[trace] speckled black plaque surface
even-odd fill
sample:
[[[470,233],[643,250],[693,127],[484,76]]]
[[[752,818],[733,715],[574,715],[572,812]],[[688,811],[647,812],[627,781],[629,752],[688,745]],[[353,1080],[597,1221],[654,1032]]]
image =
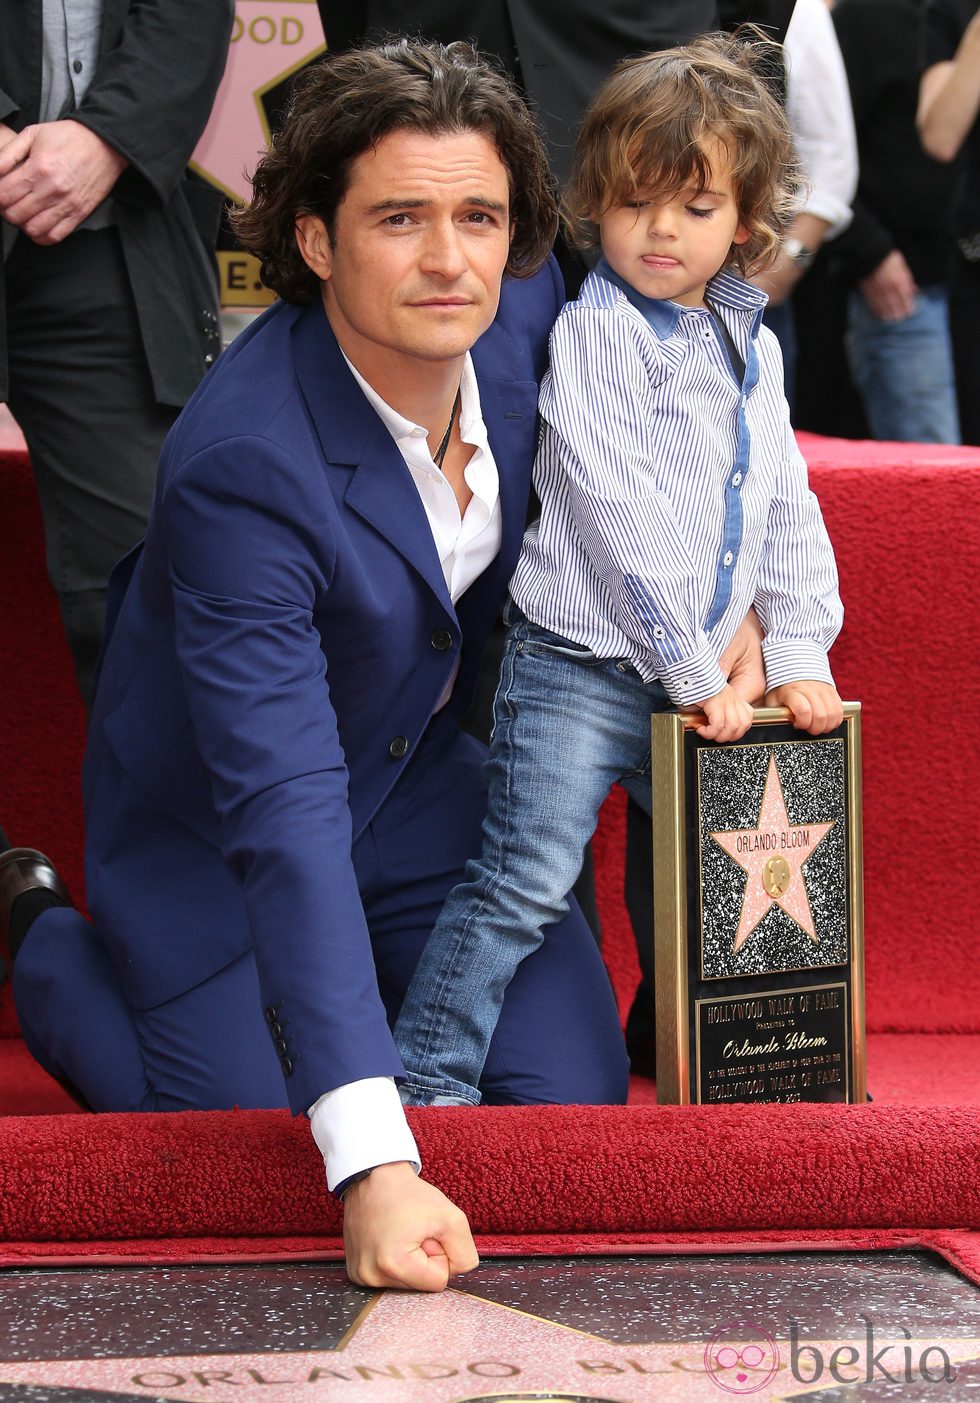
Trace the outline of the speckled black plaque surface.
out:
[[[471,1400],[574,1400],[578,1403],[654,1403],[745,1396],[764,1401],[803,1396],[820,1400],[970,1399],[980,1383],[980,1294],[931,1254],[909,1252],[743,1256],[547,1258],[487,1261],[440,1297],[371,1292],[349,1285],[340,1266],[312,1263],[251,1266],[0,1271],[0,1398],[6,1403],[131,1403],[135,1399],[313,1401],[368,1398],[373,1403],[467,1403]],[[835,1357],[837,1373],[850,1379],[843,1391],[830,1370]]]
[[[720,747],[694,746],[699,827],[696,846],[701,924],[701,975],[706,980],[840,966],[848,960],[847,852],[845,752],[842,738],[758,741],[753,734],[750,743]],[[833,825],[807,855],[803,868],[815,939],[777,902],[773,902],[737,952],[733,950],[745,894],[746,874],[712,835],[721,830],[754,830],[759,821],[771,758],[775,766],[790,826],[807,832],[812,825]]]
[[[654,770],[662,785],[655,797],[655,892],[658,1004],[658,1098],[709,1104],[736,1102],[840,1102],[863,1099],[863,951],[861,940],[860,843],[858,712],[856,706],[833,735],[813,738],[765,711],[742,740],[721,746],[704,741],[677,716],[654,717]]]

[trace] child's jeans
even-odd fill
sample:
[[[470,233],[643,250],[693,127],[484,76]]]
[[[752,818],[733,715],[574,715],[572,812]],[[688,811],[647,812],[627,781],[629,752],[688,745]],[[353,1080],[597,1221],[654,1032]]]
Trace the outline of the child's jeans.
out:
[[[540,945],[542,927],[558,920],[569,910],[566,895],[576,879],[601,806],[616,780],[650,813],[650,714],[674,706],[659,682],[645,684],[630,662],[598,659],[591,652],[527,621],[512,603],[507,612],[510,625],[494,707],[494,725],[487,769],[489,797],[481,857],[466,864],[466,880],[451,892],[416,969],[395,1027],[395,1038],[408,1075],[400,1090],[404,1104],[479,1104],[477,1086],[506,989],[519,963]]]

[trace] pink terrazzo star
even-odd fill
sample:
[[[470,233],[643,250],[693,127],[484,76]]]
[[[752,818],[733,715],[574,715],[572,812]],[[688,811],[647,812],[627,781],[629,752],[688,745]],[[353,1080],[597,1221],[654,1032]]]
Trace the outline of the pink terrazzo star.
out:
[[[480,1400],[600,1398],[607,1403],[699,1403],[737,1393],[767,1403],[812,1392],[813,1384],[792,1377],[787,1346],[773,1346],[772,1357],[750,1362],[749,1341],[728,1342],[740,1364],[729,1367],[722,1356],[706,1361],[704,1341],[620,1344],[454,1290],[433,1296],[393,1292],[379,1294],[362,1312],[337,1349],[69,1360],[0,1362],[0,1384],[88,1390],[194,1403],[323,1403],[355,1398],[366,1403],[459,1403]],[[944,1350],[952,1363],[977,1357],[978,1339],[910,1341],[884,1343],[877,1353],[884,1363],[901,1366],[904,1348]],[[836,1342],[811,1341],[812,1348],[828,1360]]]
[[[772,906],[776,903],[799,925],[814,944],[820,943],[815,929],[802,866],[833,826],[834,822],[790,825],[781,784],[774,757],[771,753],[757,828],[716,832],[709,834],[747,874],[740,918],[733,945],[733,954],[738,952]]]

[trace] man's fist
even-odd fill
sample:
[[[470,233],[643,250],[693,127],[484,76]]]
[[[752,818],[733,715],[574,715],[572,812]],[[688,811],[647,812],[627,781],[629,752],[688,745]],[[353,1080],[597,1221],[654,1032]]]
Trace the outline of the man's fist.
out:
[[[353,1184],[344,1197],[344,1239],[348,1274],[353,1282],[370,1287],[393,1287],[429,1291],[443,1291],[451,1276],[474,1269],[479,1260],[465,1215],[439,1189],[418,1177],[410,1163],[401,1162],[377,1166],[369,1176]]]

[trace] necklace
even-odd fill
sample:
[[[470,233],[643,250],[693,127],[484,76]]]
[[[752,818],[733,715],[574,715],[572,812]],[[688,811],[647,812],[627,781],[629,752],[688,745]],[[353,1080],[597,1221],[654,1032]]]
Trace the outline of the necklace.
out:
[[[445,458],[460,402],[461,392],[457,389],[448,425],[437,449],[433,456],[433,460],[437,467],[441,470]]]

